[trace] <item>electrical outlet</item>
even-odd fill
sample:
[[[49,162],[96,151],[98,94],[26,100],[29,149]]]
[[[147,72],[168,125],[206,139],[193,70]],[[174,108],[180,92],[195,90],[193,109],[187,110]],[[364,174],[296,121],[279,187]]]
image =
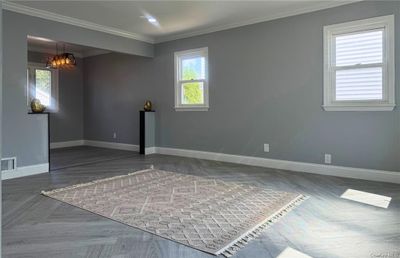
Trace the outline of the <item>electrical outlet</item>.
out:
[[[264,144],[264,152],[269,152],[270,151],[270,147],[269,144]]]
[[[325,163],[327,164],[331,164],[331,154],[325,154]]]
[[[117,135],[115,131],[113,134],[113,138],[116,139],[117,137]]]

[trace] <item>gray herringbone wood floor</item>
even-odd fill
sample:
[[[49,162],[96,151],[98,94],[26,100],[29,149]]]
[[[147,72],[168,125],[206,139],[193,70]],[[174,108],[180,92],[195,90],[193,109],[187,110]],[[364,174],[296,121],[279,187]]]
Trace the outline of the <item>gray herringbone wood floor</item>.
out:
[[[213,256],[119,223],[40,195],[40,191],[52,189],[126,173],[146,168],[152,164],[157,168],[172,171],[247,183],[255,184],[262,187],[307,194],[312,197],[237,253],[235,257],[267,258],[276,256],[288,246],[314,257],[383,257],[376,255],[385,254],[400,255],[400,185],[298,173],[218,162],[159,155],[141,156],[135,153],[84,147],[59,150],[52,157],[53,163],[59,161],[59,167],[65,167],[51,173],[11,180],[3,181],[3,241],[2,245],[3,257],[64,257],[68,258],[83,257],[159,257],[180,258],[213,257]],[[384,209],[357,203],[337,198],[348,188],[391,196],[393,199],[388,209]],[[72,164],[70,168],[65,168],[66,164]]]

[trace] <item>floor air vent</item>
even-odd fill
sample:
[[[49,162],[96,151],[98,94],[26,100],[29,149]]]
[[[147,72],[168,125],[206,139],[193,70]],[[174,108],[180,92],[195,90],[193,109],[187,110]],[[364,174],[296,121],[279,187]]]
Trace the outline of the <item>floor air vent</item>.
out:
[[[16,157],[11,157],[9,158],[2,158],[1,161],[1,171],[11,171],[16,169]]]

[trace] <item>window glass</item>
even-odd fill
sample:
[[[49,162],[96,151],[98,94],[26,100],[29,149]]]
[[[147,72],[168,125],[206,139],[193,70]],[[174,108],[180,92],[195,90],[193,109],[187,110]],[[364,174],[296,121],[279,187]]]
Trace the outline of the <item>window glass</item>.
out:
[[[395,47],[394,15],[383,16],[330,25],[324,27],[324,95],[323,108],[328,111],[392,111],[395,106],[395,57],[394,53]]]
[[[336,47],[336,66],[343,66],[363,64],[383,63],[383,30],[378,31],[370,31],[351,34],[347,35],[337,36],[335,41]]]
[[[205,58],[203,57],[195,57],[193,58],[183,59],[182,62],[182,73],[181,71],[182,80],[191,80],[204,79],[205,77]]]
[[[370,68],[351,69],[345,70],[340,70],[336,72],[336,100],[340,101],[357,100],[383,100],[383,88],[382,67],[372,67]]]
[[[209,108],[209,85],[208,78],[208,47],[181,51],[174,53],[175,63],[175,110],[180,111],[207,111]]]
[[[51,102],[51,71],[47,70],[37,69],[35,71],[35,86],[36,84],[35,93],[35,98],[39,99],[42,104],[48,107],[50,106]]]
[[[192,82],[188,83],[182,83],[182,104],[204,104],[204,86],[203,82]]]

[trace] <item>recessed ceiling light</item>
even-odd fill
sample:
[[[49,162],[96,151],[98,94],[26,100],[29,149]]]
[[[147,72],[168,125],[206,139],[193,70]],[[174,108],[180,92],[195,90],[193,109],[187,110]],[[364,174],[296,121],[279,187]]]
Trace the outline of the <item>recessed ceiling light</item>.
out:
[[[159,23],[157,19],[151,15],[147,13],[144,13],[144,15],[140,16],[141,18],[145,19],[150,23],[155,26],[159,27]]]
[[[151,23],[157,23],[157,19],[156,19],[153,17],[147,17],[147,20]]]

